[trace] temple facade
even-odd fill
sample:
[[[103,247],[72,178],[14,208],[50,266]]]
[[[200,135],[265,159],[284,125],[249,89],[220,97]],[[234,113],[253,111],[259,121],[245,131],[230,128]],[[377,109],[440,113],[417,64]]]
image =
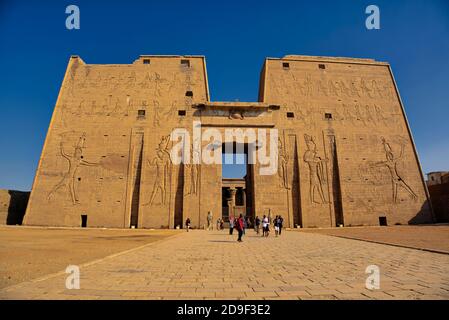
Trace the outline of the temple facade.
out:
[[[209,211],[215,219],[240,214],[250,217],[283,215],[285,227],[322,227],[407,224],[433,222],[434,218],[414,143],[395,81],[389,64],[368,59],[318,57],[291,55],[281,58],[266,58],[260,76],[259,98],[257,102],[210,102],[205,58],[201,56],[141,56],[131,64],[94,65],[85,63],[78,55],[70,58],[45,140],[24,221],[25,225],[137,228],[180,228],[189,216],[194,228],[205,228]],[[222,174],[222,153],[245,154],[246,176],[241,179],[225,179]]]

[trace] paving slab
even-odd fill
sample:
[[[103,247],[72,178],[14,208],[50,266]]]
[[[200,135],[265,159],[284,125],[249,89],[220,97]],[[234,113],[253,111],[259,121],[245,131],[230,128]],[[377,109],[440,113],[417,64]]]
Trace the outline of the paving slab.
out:
[[[219,231],[194,230],[159,242],[155,245],[150,245],[89,264],[80,266],[80,290],[65,288],[67,274],[61,273],[36,281],[28,281],[0,290],[0,299],[153,299],[157,300],[176,299],[367,299],[449,299],[449,255],[381,244],[295,231],[285,232],[279,237],[245,237],[242,243],[237,242],[235,237]],[[380,290],[368,290],[365,286],[368,275],[365,271],[368,265],[377,265],[380,271]],[[216,240],[230,241],[225,246]]]

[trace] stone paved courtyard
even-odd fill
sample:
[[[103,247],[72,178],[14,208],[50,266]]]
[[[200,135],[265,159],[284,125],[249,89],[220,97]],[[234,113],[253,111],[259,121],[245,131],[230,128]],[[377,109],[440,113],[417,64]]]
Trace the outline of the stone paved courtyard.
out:
[[[226,231],[197,231],[185,232],[165,240],[80,266],[81,274],[81,287],[78,291],[65,289],[66,274],[62,272],[0,290],[0,299],[449,299],[449,255],[316,234],[284,231],[280,238],[263,238],[249,230],[242,243],[235,242],[236,235],[230,237]],[[380,267],[381,277],[380,290],[365,289],[366,267],[373,264]]]

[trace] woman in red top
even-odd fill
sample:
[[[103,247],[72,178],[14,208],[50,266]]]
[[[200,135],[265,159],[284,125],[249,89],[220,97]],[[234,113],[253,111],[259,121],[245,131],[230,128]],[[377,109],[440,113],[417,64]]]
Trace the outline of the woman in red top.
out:
[[[242,238],[244,225],[244,222],[242,214],[240,214],[240,215],[236,222],[236,227],[238,231],[238,241],[241,242],[242,242]]]

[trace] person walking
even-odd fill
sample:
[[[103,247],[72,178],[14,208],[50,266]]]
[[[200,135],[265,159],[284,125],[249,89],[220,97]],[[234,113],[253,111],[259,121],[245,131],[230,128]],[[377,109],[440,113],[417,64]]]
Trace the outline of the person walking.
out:
[[[212,229],[213,231],[213,216],[211,212],[211,211],[208,212],[207,221],[208,225],[207,229],[210,230]]]
[[[220,230],[223,230],[224,228],[224,221],[221,217],[220,222]]]
[[[256,215],[255,222],[255,230],[257,234],[260,234],[260,222],[261,222],[259,217],[257,216]]]
[[[244,229],[244,224],[245,222],[242,214],[240,214],[240,215],[236,222],[236,226],[238,233],[238,242],[242,242],[242,238]]]
[[[243,233],[245,236],[245,231],[248,226],[247,223],[247,221],[244,217],[243,219]]]
[[[216,223],[217,225],[217,230],[220,230],[220,218],[218,218]]]
[[[279,235],[281,235],[283,224],[283,220],[282,216],[279,216],[278,220],[279,219],[278,225],[279,227]]]
[[[273,222],[275,231],[275,236],[278,237],[279,233],[279,216],[276,216]]]
[[[185,223],[187,231],[188,233],[189,231],[191,222],[190,218],[187,218]]]
[[[268,237],[269,233],[269,220],[267,216],[265,215],[264,214],[262,222],[263,234],[262,236]]]
[[[235,221],[233,216],[231,216],[229,220],[229,234],[231,235],[233,234],[234,226]]]

